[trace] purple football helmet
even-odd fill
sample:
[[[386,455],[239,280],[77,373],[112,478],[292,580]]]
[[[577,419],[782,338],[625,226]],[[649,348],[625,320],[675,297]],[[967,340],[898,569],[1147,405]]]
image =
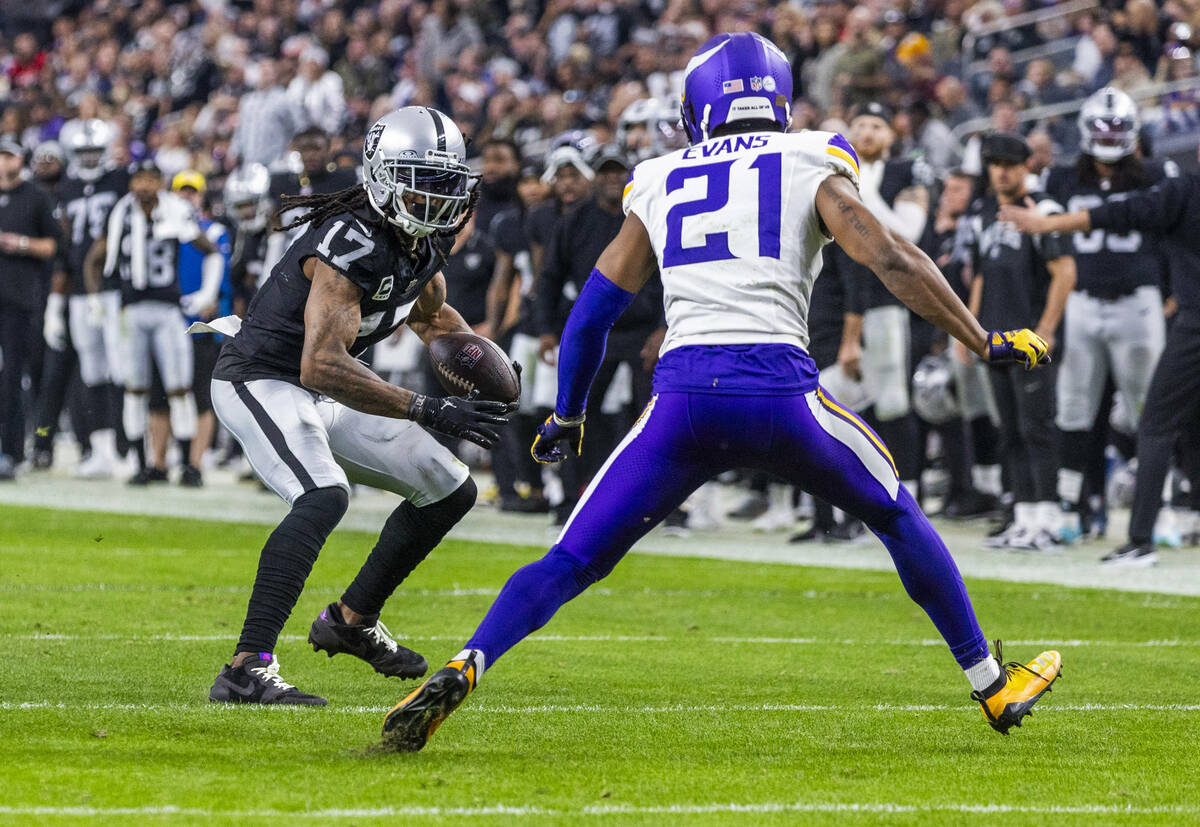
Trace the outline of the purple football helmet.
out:
[[[791,122],[790,107],[793,87],[791,67],[784,53],[771,41],[755,33],[737,33],[716,35],[700,48],[687,65],[683,82],[682,119],[690,144],[707,141],[717,126],[738,120],[774,120],[786,131]]]

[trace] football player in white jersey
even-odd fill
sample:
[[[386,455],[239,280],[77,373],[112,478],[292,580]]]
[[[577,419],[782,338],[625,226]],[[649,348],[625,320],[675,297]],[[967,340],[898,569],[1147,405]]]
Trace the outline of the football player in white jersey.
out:
[[[808,302],[826,244],[833,237],[853,259],[867,265],[904,303],[992,362],[1021,361],[1031,369],[1047,358],[1045,344],[1030,330],[985,332],[922,251],[875,219],[857,194],[858,161],[847,139],[830,132],[785,133],[790,124],[791,68],[779,48],[755,33],[714,36],[690,61],[685,74],[682,114],[691,147],[639,164],[625,190],[626,220],[581,291],[562,336],[557,409],[539,429],[531,451],[542,462],[556,462],[580,448],[587,391],[603,356],[608,330],[657,266],[662,274],[668,330],[655,373],[654,395],[642,415],[593,480],[548,555],[513,574],[464,650],[387,714],[383,729],[384,747],[415,752],[476,686],[485,669],[520,640],[549,621],[558,608],[611,571],[633,544],[706,480],[730,468],[749,466],[773,472],[865,522],[888,547],[908,594],[927,612],[966,674],[988,722],[1001,733],[1020,722],[1060,673],[1060,654],[1045,651],[1026,666],[991,657],[956,566],[945,546],[900,480],[888,450],[874,432],[819,387],[817,369],[806,351]]]

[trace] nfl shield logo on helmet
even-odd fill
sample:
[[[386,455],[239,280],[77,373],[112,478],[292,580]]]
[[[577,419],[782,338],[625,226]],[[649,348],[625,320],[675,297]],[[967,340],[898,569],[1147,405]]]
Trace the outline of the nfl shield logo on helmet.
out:
[[[764,79],[758,76],[754,76],[749,79],[750,87],[751,91],[761,91],[764,86]]]

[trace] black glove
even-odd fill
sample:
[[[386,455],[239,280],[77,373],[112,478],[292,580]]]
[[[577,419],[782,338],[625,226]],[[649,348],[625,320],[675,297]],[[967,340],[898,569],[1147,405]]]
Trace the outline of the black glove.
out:
[[[486,449],[492,449],[500,438],[496,428],[507,423],[507,416],[518,408],[516,403],[477,400],[470,397],[455,397],[433,398],[420,394],[414,394],[409,411],[409,418],[425,427],[452,437],[466,439]]]

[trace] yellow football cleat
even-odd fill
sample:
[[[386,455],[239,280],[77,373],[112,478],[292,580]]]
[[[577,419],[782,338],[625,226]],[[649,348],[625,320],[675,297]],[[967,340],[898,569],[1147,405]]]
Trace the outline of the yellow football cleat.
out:
[[[403,752],[416,752],[421,750],[447,716],[463,702],[477,684],[478,676],[475,663],[470,660],[452,660],[433,675],[392,709],[385,718],[382,734],[382,745],[384,749]]]
[[[1032,707],[1060,676],[1062,668],[1061,655],[1055,650],[1044,651],[1028,664],[1012,663],[1002,664],[1001,644],[997,639],[995,643],[996,660],[1001,662],[1004,673],[1004,684],[982,693],[977,691],[971,693],[972,699],[980,703],[984,715],[993,729],[1006,736],[1012,726],[1021,726],[1022,718],[1032,714]]]

